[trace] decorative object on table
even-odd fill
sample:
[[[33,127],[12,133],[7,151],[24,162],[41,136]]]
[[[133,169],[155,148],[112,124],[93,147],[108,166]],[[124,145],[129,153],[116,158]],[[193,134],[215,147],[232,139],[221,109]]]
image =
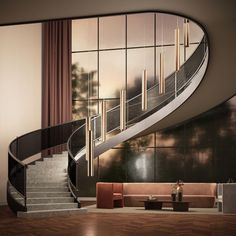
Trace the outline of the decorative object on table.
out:
[[[177,193],[177,195],[178,201],[182,201],[183,195],[183,187],[182,187],[184,184],[182,180],[178,180],[176,183],[177,189],[176,187]]]
[[[154,195],[149,195],[148,198],[149,201],[154,201],[158,199],[152,196]]]
[[[176,201],[177,188],[177,184],[176,183],[172,185],[171,197],[172,201]]]

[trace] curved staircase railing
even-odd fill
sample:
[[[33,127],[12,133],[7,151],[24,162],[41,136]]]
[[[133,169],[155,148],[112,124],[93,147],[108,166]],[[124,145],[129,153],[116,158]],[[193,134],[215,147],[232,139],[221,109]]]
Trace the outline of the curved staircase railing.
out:
[[[7,199],[9,207],[11,208],[13,212],[22,211],[27,211],[27,185],[26,187],[27,179],[27,165],[34,161],[27,161],[28,158],[36,154],[40,153],[44,150],[49,150],[54,147],[66,143],[71,133],[79,127],[84,124],[84,120],[79,120],[55,126],[37,130],[18,137],[11,142],[9,146],[8,157],[8,172],[7,195]],[[16,200],[16,197],[22,200]],[[42,157],[40,155],[38,158]]]
[[[84,119],[60,125],[37,130],[18,137],[11,142],[9,146],[8,157],[8,171],[7,198],[8,204],[13,212],[23,211],[27,211],[27,166],[36,160],[27,159],[45,150],[50,149],[59,145],[67,143],[68,157],[68,182],[70,190],[75,199],[78,200],[78,186],[77,181],[78,177],[77,166],[84,156],[85,138],[85,120]],[[163,96],[158,94],[159,85],[157,84],[148,89],[148,108],[145,112],[141,110],[141,94],[127,101],[127,129],[121,133],[119,130],[119,121],[120,106],[117,106],[107,111],[107,118],[109,122],[107,126],[107,130],[110,136],[114,133],[119,133],[103,143],[100,142],[100,122],[101,118],[100,115],[96,116],[91,120],[95,135],[94,137],[96,146],[95,149],[95,156],[97,156],[111,147],[132,137],[132,134],[125,137],[125,134],[137,124],[141,123],[153,114],[155,114],[167,105],[178,98],[181,93],[191,84],[203,64],[208,54],[208,46],[205,36],[197,48],[191,56],[181,67],[178,73],[174,73],[166,78],[166,92]],[[143,130],[148,127],[142,127]],[[38,159],[42,157],[39,155]]]
[[[205,60],[208,56],[208,44],[205,35],[197,47],[197,48],[185,63],[181,66],[180,70],[176,73],[175,72],[166,78],[166,93],[163,95],[159,95],[159,84],[156,84],[152,87],[148,89],[148,108],[146,111],[142,111],[141,106],[141,94],[137,95],[126,102],[127,112],[127,130],[120,132],[119,127],[120,129],[120,107],[119,105],[107,111],[107,133],[109,134],[116,133],[113,137],[102,143],[100,139],[101,134],[100,129],[101,117],[99,114],[92,119],[92,127],[94,131],[95,151],[95,158],[100,154],[120,143],[127,140],[132,137],[132,134],[122,137],[122,133],[127,133],[126,131],[135,124],[146,119],[146,118],[159,111],[168,104],[180,95],[192,82],[204,63],[207,64],[209,60]],[[71,181],[70,184],[76,191],[75,193],[78,198],[78,185],[77,181],[78,177],[78,168],[80,161],[85,158],[85,123],[75,131],[70,137],[67,144],[68,154],[69,155],[68,172]],[[149,127],[146,123],[145,126],[139,127],[140,131]],[[201,79],[203,78],[206,67],[205,65]],[[117,140],[114,139],[117,135]]]

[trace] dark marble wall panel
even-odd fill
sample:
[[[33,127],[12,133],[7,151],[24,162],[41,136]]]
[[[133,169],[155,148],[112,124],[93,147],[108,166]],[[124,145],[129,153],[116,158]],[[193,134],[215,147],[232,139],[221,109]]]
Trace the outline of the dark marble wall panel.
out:
[[[183,179],[185,182],[213,182],[215,181],[213,177],[213,152],[212,148],[187,148],[185,152],[184,159],[185,166],[184,167],[184,174],[185,172]]]
[[[175,127],[162,131],[156,133],[156,147],[184,147],[186,142],[185,129],[186,128],[180,127]]]
[[[236,147],[230,146],[232,147],[226,147],[224,148],[220,147],[216,147],[215,151],[214,160],[214,168],[215,178],[216,182],[227,182],[230,178],[236,181]]]
[[[126,154],[126,158],[127,162],[126,161],[127,169],[127,177],[126,181],[129,182],[154,182],[154,161],[155,149],[153,148],[141,149],[143,148],[140,148],[136,149],[128,149]]]
[[[141,138],[133,139],[120,145],[115,148],[108,151],[102,155],[97,160],[96,173],[94,178],[86,177],[86,162],[81,162],[79,175],[82,195],[91,195],[95,193],[95,181],[122,182],[172,182],[180,179],[186,182],[227,182],[229,178],[236,180],[236,96],[228,101],[193,119],[182,124]]]
[[[99,172],[98,170],[99,176],[99,181],[110,182],[125,182],[126,180],[126,149],[117,148],[115,149],[111,149],[108,151],[99,156]]]
[[[166,147],[164,148],[156,148],[156,154],[155,159],[156,157],[155,166],[155,181],[158,182],[174,182],[178,180],[179,179],[183,179],[184,175],[184,164],[185,166],[184,159],[184,148]]]
[[[88,177],[87,174],[87,162],[84,157],[83,159],[81,158],[77,166],[77,181],[79,192],[79,196],[86,197],[91,197],[96,195],[96,184],[98,177],[98,159],[97,157],[94,161],[94,177]]]

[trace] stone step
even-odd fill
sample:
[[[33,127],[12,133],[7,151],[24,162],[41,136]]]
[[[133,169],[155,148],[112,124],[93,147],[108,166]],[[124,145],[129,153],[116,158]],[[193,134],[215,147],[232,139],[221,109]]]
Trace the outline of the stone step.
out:
[[[28,175],[27,178],[27,183],[38,182],[38,183],[43,182],[57,182],[55,183],[62,182],[66,182],[67,180],[67,175],[65,176],[34,176]]]
[[[58,158],[61,159],[59,158],[64,159],[68,158],[68,154],[55,154],[51,157],[54,158],[56,158],[54,159]]]
[[[78,208],[78,203],[50,203],[46,204],[27,204],[27,211],[32,211],[43,210],[47,210],[64,209],[69,209]]]
[[[52,176],[66,176],[67,174],[67,170],[65,169],[58,170],[52,169],[48,169],[50,170],[43,168],[45,169],[34,169],[36,170],[31,169],[27,171],[27,175],[37,175],[50,176],[54,175]]]
[[[46,173],[48,171],[52,171],[57,172],[64,171],[64,173],[67,169],[67,166],[50,166],[36,165],[32,165],[34,166],[29,166],[27,170],[27,172],[30,171],[28,172],[32,171],[31,172],[36,170]]]
[[[87,209],[85,208],[75,208],[73,209],[65,209],[47,210],[34,211],[24,212],[17,212],[17,217],[26,218],[37,218],[44,217],[61,216],[67,216],[71,215],[82,214],[87,213]]]
[[[62,167],[66,168],[68,163],[63,161],[64,162],[60,161],[42,161],[44,162],[40,161],[37,161],[34,166],[38,166],[53,167]]]
[[[43,161],[40,162],[54,162],[64,163],[68,164],[68,159],[60,158],[44,158]],[[39,162],[41,161],[37,161]]]
[[[27,198],[27,204],[41,204],[58,203],[74,203],[74,198],[72,197],[47,197],[43,198]],[[17,198],[15,199],[17,200],[23,204],[24,203],[23,199]]]
[[[40,198],[55,197],[70,197],[71,195],[71,193],[69,192],[28,192],[27,195],[27,197],[32,198]]]
[[[44,168],[40,167],[38,168],[32,168],[27,170],[27,174],[36,174],[41,175],[39,174],[48,175],[57,175],[66,174],[67,172],[67,168]]]
[[[67,180],[67,175],[63,176],[38,176],[28,175],[27,178],[27,183],[38,182],[38,183],[42,182],[49,183],[54,183],[52,182],[59,183],[66,182]]]
[[[27,174],[37,174],[52,175],[52,172],[55,176],[57,174],[61,175],[62,174],[66,174],[67,172],[67,168],[59,168],[61,169],[55,168],[44,168],[38,167],[40,168],[33,168],[27,169]]]
[[[66,182],[57,182],[59,183],[51,182],[28,182],[27,184],[27,188],[38,187],[48,187],[46,188],[55,187],[67,187],[68,185],[68,183]]]
[[[68,187],[54,187],[56,188],[52,187],[28,187],[27,190],[27,192],[68,192]]]
[[[43,180],[48,180],[45,182],[52,181],[50,182],[54,182],[65,181],[63,180],[67,179],[67,175],[66,173],[56,174],[54,172],[54,176],[52,172],[52,174],[47,173],[46,175],[37,173],[36,174],[30,173],[28,174],[27,175],[27,182],[31,180],[41,180],[39,181],[43,182]]]

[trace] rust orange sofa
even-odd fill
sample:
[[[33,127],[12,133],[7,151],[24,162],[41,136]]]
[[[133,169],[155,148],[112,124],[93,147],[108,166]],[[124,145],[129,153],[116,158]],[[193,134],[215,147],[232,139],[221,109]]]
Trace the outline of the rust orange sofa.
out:
[[[143,206],[143,202],[140,202],[147,199],[151,195],[156,198],[160,200],[171,200],[171,192],[173,183],[123,183],[121,187],[123,188],[119,187],[122,192],[119,196],[123,198],[123,202],[124,206],[130,207],[134,207]],[[183,187],[183,201],[190,201],[190,207],[195,208],[211,208],[215,206],[216,192],[216,183],[185,183]],[[101,206],[101,201],[105,203],[107,198],[108,193],[103,191],[101,188],[104,188],[101,186],[109,183],[97,183],[97,194],[99,191],[99,195],[97,195],[97,202],[98,206]],[[112,195],[117,190],[113,191],[109,190],[109,208],[112,208],[112,204],[110,199],[113,199]]]
[[[97,204],[97,208],[104,208],[111,209],[115,207],[122,207],[124,206],[123,189],[123,184],[121,183],[110,183],[98,182],[96,185],[96,192]]]

